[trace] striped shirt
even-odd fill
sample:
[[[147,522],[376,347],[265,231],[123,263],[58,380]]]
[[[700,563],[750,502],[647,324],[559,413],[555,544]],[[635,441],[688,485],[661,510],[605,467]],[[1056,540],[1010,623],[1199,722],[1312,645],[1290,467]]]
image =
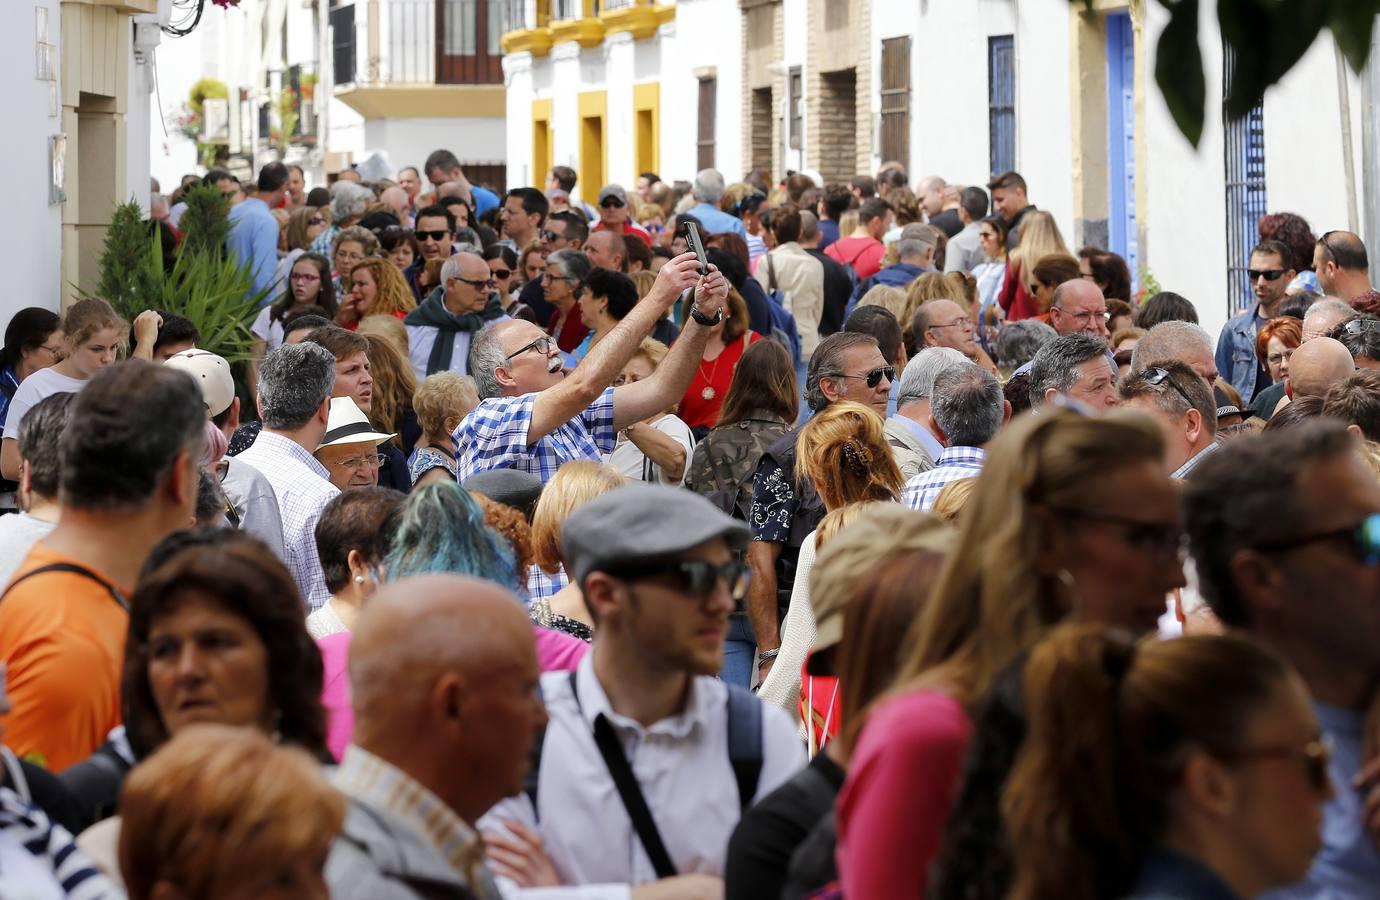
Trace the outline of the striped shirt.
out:
[[[537,393],[486,399],[460,423],[453,435],[458,461],[458,480],[462,483],[477,472],[494,469],[511,468],[537,475],[545,485],[563,463],[577,460],[602,461],[603,455],[615,449],[617,435],[614,429],[614,389],[610,387],[588,408],[529,446],[528,434]]]
[[[903,490],[901,500],[902,504],[912,509],[924,511],[930,510],[941,492],[950,482],[966,478],[975,477],[980,473],[985,457],[985,449],[972,447],[949,447],[944,450],[936,461],[935,468],[915,476],[908,481]]]
[[[25,803],[16,792],[0,788],[0,897],[60,896],[76,900],[99,900],[124,897],[124,893],[99,871],[89,857],[78,848],[71,834],[59,825],[52,823],[42,811]],[[56,893],[42,891],[44,879],[50,879],[49,885]]]
[[[324,578],[315,538],[315,528],[325,505],[341,492],[330,481],[327,469],[301,446],[289,438],[269,430],[262,430],[252,446],[235,458],[260,471],[269,482],[277,499],[282,523],[284,558],[310,612],[320,607],[331,597]]]

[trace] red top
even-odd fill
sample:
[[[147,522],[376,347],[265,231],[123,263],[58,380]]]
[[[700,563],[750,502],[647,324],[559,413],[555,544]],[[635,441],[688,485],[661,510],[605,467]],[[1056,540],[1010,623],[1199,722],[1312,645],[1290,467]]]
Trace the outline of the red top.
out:
[[[622,229],[622,233],[626,235],[631,234],[636,235],[650,246],[652,242],[650,234],[640,226],[635,224],[629,220],[625,220]],[[608,230],[602,220],[591,230],[595,231]]]
[[[692,428],[702,426],[711,428],[717,425],[721,409],[739,360],[748,345],[761,339],[761,335],[750,330],[743,337],[728,344],[714,360],[701,360],[695,374],[679,406],[679,417]],[[705,398],[706,387],[712,390],[713,397]]]
[[[939,851],[944,828],[959,781],[973,726],[962,706],[945,694],[918,689],[882,702],[874,707],[857,742],[837,804],[838,839],[836,857],[844,894],[850,900],[924,896],[929,867]]]
[[[567,353],[573,353],[590,330],[583,324],[577,307],[572,307],[558,334],[554,330],[560,318],[560,313],[558,309],[554,311],[545,330],[556,338],[559,349]]]
[[[1040,313],[1035,297],[1029,293],[1022,279],[1017,277],[1017,267],[1008,261],[1002,287],[997,300],[1005,312],[1008,322],[1034,317]]]
[[[824,251],[828,256],[841,263],[852,267],[860,281],[867,279],[879,271],[886,251],[884,244],[870,237],[847,237],[831,243]]]

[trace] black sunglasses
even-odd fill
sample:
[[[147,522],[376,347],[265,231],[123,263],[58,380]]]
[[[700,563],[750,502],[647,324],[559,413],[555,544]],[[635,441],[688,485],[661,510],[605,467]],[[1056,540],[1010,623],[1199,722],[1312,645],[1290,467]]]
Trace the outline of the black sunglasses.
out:
[[[894,383],[896,369],[892,366],[884,366],[873,369],[862,375],[855,375],[839,372],[829,373],[828,377],[853,378],[864,380],[869,388],[876,388],[883,378]]]
[[[541,233],[541,237],[548,242],[555,242],[564,238],[563,234],[548,230],[543,230]]]
[[[415,236],[420,240],[429,239],[439,241],[449,238],[451,233],[445,230],[431,230],[427,231],[418,231],[414,232]]]
[[[1249,279],[1254,282],[1262,277],[1271,282],[1275,281],[1285,274],[1285,270],[1281,269],[1265,270],[1260,270],[1248,269],[1247,272]]]
[[[600,207],[605,209],[612,208],[621,208],[625,206],[625,202],[615,197],[608,197],[599,202]]]
[[[1331,786],[1329,769],[1332,753],[1329,741],[1325,737],[1307,743],[1302,746],[1275,746],[1212,754],[1228,764],[1270,759],[1297,759],[1303,763],[1304,773],[1311,787],[1320,794],[1326,792]]]
[[[1380,513],[1371,513],[1354,526],[1336,530],[1273,540],[1255,544],[1255,549],[1278,552],[1288,552],[1300,549],[1308,545],[1331,540],[1346,539],[1351,550],[1359,562],[1368,567],[1380,566]]]
[[[490,271],[494,279],[501,280],[509,278],[512,274],[511,270],[501,269],[495,269]]]
[[[750,579],[750,570],[744,562],[736,560],[720,565],[704,561],[688,561],[625,566],[608,573],[624,580],[670,575],[677,579],[679,589],[696,598],[703,598],[712,593],[719,581],[723,579],[733,600],[740,600],[745,597]]]
[[[478,290],[485,288],[495,283],[495,279],[491,277],[487,279],[479,280],[473,280],[462,278],[458,276],[454,276],[452,280],[458,281],[469,285]]]
[[[1138,377],[1151,386],[1158,387],[1166,382],[1177,392],[1186,403],[1191,410],[1195,405],[1184,390],[1174,381],[1167,369],[1157,366],[1152,366],[1142,371]]]

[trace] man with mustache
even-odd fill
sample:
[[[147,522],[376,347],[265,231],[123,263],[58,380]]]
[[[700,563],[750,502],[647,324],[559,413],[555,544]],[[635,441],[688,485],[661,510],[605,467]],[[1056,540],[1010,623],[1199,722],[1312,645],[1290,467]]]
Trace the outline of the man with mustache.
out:
[[[676,404],[693,378],[712,328],[721,321],[729,284],[713,265],[702,277],[694,253],[684,253],[663,266],[652,289],[605,338],[592,348],[577,368],[566,374],[556,341],[535,324],[521,320],[500,320],[481,328],[470,347],[469,370],[484,401],[453,432],[461,481],[480,471],[502,468],[522,469],[548,481],[562,463],[580,459],[597,460],[614,448],[618,431]],[[613,388],[612,383],[644,339],[684,290],[696,287],[686,326],[669,355],[650,378]]]

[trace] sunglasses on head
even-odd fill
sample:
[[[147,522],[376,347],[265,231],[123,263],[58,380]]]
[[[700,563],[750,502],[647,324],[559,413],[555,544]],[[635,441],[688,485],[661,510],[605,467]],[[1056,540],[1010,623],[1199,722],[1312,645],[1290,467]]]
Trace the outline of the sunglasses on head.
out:
[[[624,579],[636,579],[669,575],[677,580],[679,589],[696,598],[704,598],[712,593],[720,580],[724,581],[733,600],[740,600],[745,597],[750,579],[750,571],[745,563],[735,560],[721,565],[699,560],[650,564],[622,567],[608,574]]]
[[[861,375],[853,375],[840,372],[830,373],[829,377],[852,378],[865,380],[867,387],[875,389],[883,378],[894,383],[895,377],[895,368],[891,366],[883,366],[871,370]]]
[[[1163,367],[1153,366],[1142,371],[1139,376],[1144,382],[1152,386],[1158,387],[1167,382],[1172,389],[1184,400],[1190,409],[1194,408],[1194,404],[1180,385],[1174,381],[1169,371]]]
[[[310,218],[307,223],[310,226],[325,225],[325,220],[319,217]]]
[[[419,231],[413,232],[418,239],[424,240],[428,239],[436,241],[441,241],[446,239],[450,236],[450,232],[443,230],[430,230],[426,231]]]
[[[1248,269],[1247,273],[1250,280],[1255,281],[1262,277],[1271,282],[1278,280],[1281,276],[1285,274],[1285,270],[1281,269],[1265,270],[1260,270]]]
[[[1357,336],[1370,331],[1380,330],[1380,319],[1367,316],[1359,316],[1346,321],[1343,325],[1343,332],[1348,335],[1353,336]]]

